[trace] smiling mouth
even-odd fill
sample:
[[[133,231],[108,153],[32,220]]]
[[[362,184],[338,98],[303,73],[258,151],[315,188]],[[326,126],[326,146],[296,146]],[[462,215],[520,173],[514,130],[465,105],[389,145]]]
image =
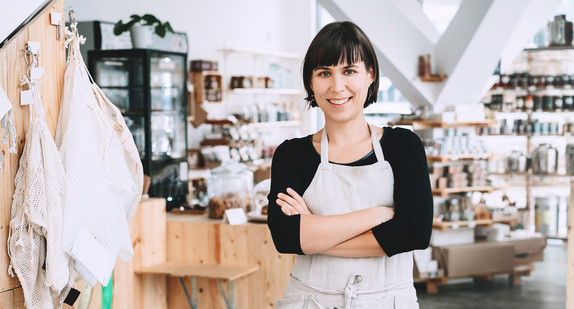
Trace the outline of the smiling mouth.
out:
[[[351,100],[352,97],[348,97],[350,98],[338,99],[328,99],[328,100],[331,104],[340,105],[344,104]]]

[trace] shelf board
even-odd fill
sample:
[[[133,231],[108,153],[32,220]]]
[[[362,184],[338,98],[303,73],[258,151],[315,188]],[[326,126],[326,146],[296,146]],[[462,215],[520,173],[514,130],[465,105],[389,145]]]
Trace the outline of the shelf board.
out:
[[[459,221],[445,221],[439,222],[433,221],[433,228],[435,229],[442,230],[455,229],[460,227],[464,227],[487,226],[492,226],[493,224],[493,220],[489,219],[479,219],[481,220]]]
[[[468,127],[488,127],[497,125],[497,120],[489,120],[466,122],[456,122],[450,123],[439,121],[417,120],[402,120],[394,122],[388,124],[392,126],[401,125],[412,125],[415,130],[436,128],[440,128],[447,129],[445,128]]]
[[[299,95],[303,93],[303,89],[295,89],[275,88],[236,88],[231,90],[232,93],[237,94],[247,94],[252,95],[261,94],[266,95],[264,94],[281,95]]]
[[[268,122],[250,123],[249,125],[254,128],[257,129],[271,129],[283,127],[297,127],[301,125],[301,121],[274,121],[272,122]]]
[[[218,51],[226,53],[241,53],[254,55],[259,56],[269,56],[290,59],[302,59],[304,55],[297,53],[277,51],[264,51],[256,50],[240,49],[224,48],[220,48],[222,49],[218,49]]]
[[[568,45],[564,46],[551,46],[545,47],[531,48],[527,48],[522,51],[526,52],[540,52],[547,51],[566,50],[570,50],[574,49],[574,46]]]
[[[493,175],[510,176],[525,176],[544,177],[572,177],[572,175],[565,174],[559,173],[549,173],[545,174],[529,172],[503,172],[499,173],[488,173]]]
[[[511,136],[530,137],[563,137],[568,135],[560,134],[541,134],[535,133],[537,134],[531,133],[532,134],[526,133],[505,133],[501,134],[488,134],[478,135],[481,136]]]
[[[440,190],[438,189],[432,190],[432,194],[435,196],[446,197],[450,194],[456,193],[475,192],[488,192],[488,193],[493,191],[498,190],[498,188],[487,186],[483,186],[485,187],[475,187],[453,188],[448,188]]]
[[[427,161],[430,162],[442,162],[440,163],[447,162],[467,161],[482,160],[488,160],[491,158],[488,156],[485,158],[484,156],[462,155],[458,156],[454,155],[448,156],[434,156],[430,155],[432,156],[427,156]]]

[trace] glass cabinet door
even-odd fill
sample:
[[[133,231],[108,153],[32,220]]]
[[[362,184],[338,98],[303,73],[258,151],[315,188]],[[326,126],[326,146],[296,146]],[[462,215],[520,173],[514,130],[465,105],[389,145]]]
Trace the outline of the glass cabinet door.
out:
[[[150,58],[150,85],[151,103],[152,159],[156,160],[167,157],[176,158],[181,158],[186,156],[186,115],[183,102],[186,88],[185,81],[186,76],[185,63],[186,59],[181,56],[157,53]]]

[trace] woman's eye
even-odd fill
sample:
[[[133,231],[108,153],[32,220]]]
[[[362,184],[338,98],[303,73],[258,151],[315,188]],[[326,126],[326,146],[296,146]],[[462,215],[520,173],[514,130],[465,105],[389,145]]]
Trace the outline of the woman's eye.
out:
[[[319,76],[326,77],[330,76],[330,73],[325,71],[322,72],[321,73],[320,71]]]
[[[344,73],[346,75],[351,75],[356,72],[353,70],[347,69],[349,70],[345,70]]]

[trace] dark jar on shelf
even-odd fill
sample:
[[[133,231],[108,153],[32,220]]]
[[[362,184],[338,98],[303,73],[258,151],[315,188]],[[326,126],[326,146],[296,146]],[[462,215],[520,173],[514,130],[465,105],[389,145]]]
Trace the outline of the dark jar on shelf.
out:
[[[505,74],[501,74],[500,77],[500,83],[499,83],[501,87],[505,88],[509,88],[509,86],[510,76]]]
[[[533,110],[534,106],[534,101],[533,96],[526,96],[524,102],[524,109],[527,110]]]
[[[524,109],[525,97],[526,96],[517,96],[516,99],[516,110],[520,111]]]
[[[561,96],[554,96],[553,101],[553,106],[555,111],[559,111],[563,109],[563,100]]]
[[[545,77],[545,80],[544,85],[547,87],[553,87],[554,85],[554,80],[555,80],[554,76],[549,75]]]
[[[574,109],[574,99],[572,96],[566,95],[562,97],[563,101],[563,109],[566,110],[570,110]]]
[[[542,104],[541,108],[536,108],[535,106],[535,110],[539,110],[541,109],[545,111],[552,111],[553,109],[553,96],[548,95],[544,95],[542,98]]]
[[[519,75],[519,86],[522,88],[527,88],[529,85],[530,76],[529,73],[526,72]]]
[[[553,83],[555,87],[562,88],[564,85],[562,75],[556,75],[558,76],[554,76],[554,83]]]
[[[537,79],[536,88],[544,88],[545,86],[545,76],[537,76]]]

